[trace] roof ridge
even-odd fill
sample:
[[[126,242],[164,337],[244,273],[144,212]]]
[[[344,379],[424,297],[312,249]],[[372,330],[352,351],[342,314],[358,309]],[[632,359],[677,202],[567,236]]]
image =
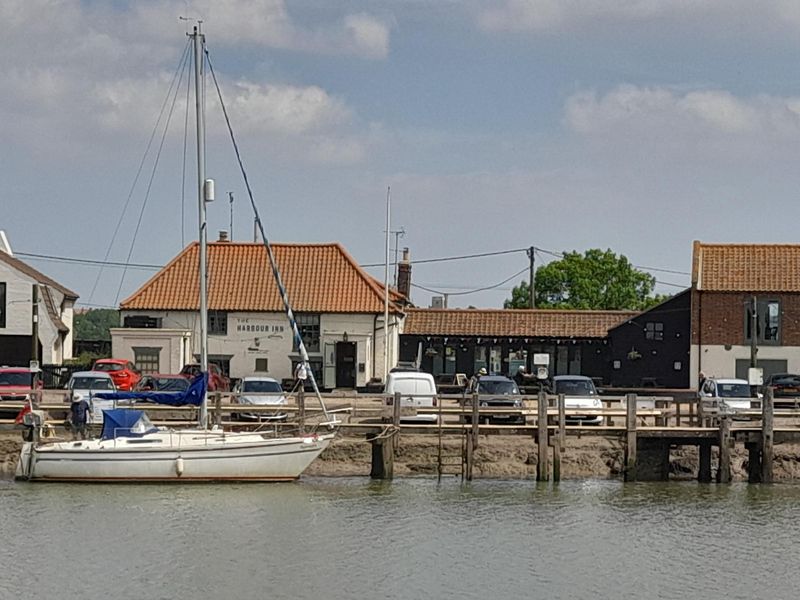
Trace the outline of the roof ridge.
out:
[[[0,250],[0,260],[4,262],[13,268],[36,280],[37,284],[43,284],[55,288],[65,296],[76,300],[80,297],[77,293],[64,286],[48,276],[18,258]]]

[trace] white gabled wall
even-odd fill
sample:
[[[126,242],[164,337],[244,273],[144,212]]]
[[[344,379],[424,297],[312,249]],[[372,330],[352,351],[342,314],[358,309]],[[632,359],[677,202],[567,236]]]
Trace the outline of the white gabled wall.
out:
[[[698,381],[697,374],[701,371],[708,377],[736,377],[736,360],[750,360],[750,345],[725,346],[721,345],[707,345],[699,346],[695,344],[691,346],[690,362],[692,377],[690,385],[696,388]],[[774,359],[787,361],[787,371],[794,373],[800,372],[800,346],[772,346],[760,345],[758,349],[758,358],[766,360]]]
[[[300,356],[293,351],[292,333],[284,313],[228,312],[227,335],[209,335],[208,355],[229,357],[230,363],[230,375],[235,378],[256,374],[256,359],[267,358],[269,372],[263,373],[279,380],[292,377],[292,361]],[[363,387],[374,377],[383,378],[383,344],[382,315],[351,313],[334,314],[326,313],[320,316],[320,352],[309,352],[310,360],[322,360],[324,378],[323,385],[328,388],[336,387],[335,374],[335,343],[343,340],[346,332],[348,341],[356,343],[356,387]],[[192,361],[192,356],[199,354],[199,321],[197,312],[181,311],[122,311],[122,316],[145,315],[161,319],[163,330],[122,328],[112,329],[112,352],[115,358],[134,359],[133,346],[158,347],[170,339],[169,354],[174,361],[174,346],[181,338],[186,348],[184,362]],[[390,316],[390,366],[395,364],[399,346],[398,326],[396,316]],[[169,372],[176,372],[183,365],[170,362]],[[182,338],[185,331],[188,337]]]

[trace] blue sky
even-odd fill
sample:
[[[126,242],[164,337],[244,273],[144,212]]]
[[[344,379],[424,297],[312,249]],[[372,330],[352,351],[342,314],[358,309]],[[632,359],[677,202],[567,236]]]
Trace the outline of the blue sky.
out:
[[[796,242],[800,165],[800,4],[786,0],[529,0],[463,1],[181,0],[126,2],[81,2],[77,0],[7,0],[0,8],[6,32],[0,66],[6,86],[0,101],[2,212],[0,223],[20,257],[79,293],[84,305],[115,306],[154,273],[149,269],[106,267],[33,258],[31,254],[158,265],[167,263],[196,233],[191,171],[181,220],[181,185],[184,105],[180,94],[147,204],[143,204],[150,162],[123,213],[131,185],[185,42],[186,25],[178,15],[202,17],[211,53],[269,235],[276,242],[340,241],[362,265],[382,262],[386,188],[392,186],[392,230],[406,230],[400,241],[419,260],[536,247],[551,251],[610,248],[639,265],[683,272],[655,272],[661,293],[689,284],[691,242]],[[414,265],[412,282],[449,295],[450,306],[499,307],[522,276],[488,291],[463,293],[499,283],[528,267],[524,252],[477,259]],[[252,218],[222,123],[209,100],[208,174],[217,180],[218,201],[209,209],[210,232],[230,228],[226,191],[234,191],[234,239],[251,240]],[[426,307],[432,293],[415,287],[411,300]],[[382,279],[382,268],[368,270]],[[544,251],[536,261],[552,260]]]

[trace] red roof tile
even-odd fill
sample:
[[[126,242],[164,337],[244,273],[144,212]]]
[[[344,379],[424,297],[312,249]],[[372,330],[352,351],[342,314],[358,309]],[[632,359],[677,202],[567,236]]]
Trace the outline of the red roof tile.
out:
[[[692,284],[695,288],[702,291],[759,292],[800,292],[800,245],[790,244],[706,244],[695,240],[693,250]]]
[[[606,336],[609,329],[638,314],[638,311],[562,310],[530,309],[525,310],[511,309],[408,309],[405,321],[403,333],[413,335],[441,335],[517,337],[533,336],[554,337],[601,338]]]
[[[365,272],[338,243],[324,244],[272,244],[273,249],[293,310],[297,312],[356,313],[383,313],[383,286]],[[208,309],[215,310],[269,312],[282,312],[283,307],[263,244],[257,243],[214,242],[208,244]],[[198,277],[199,244],[195,242],[189,246],[131,296],[121,303],[121,308],[128,310],[199,310]],[[391,302],[389,310],[398,311],[397,305]],[[396,294],[391,294],[390,300],[400,299]]]

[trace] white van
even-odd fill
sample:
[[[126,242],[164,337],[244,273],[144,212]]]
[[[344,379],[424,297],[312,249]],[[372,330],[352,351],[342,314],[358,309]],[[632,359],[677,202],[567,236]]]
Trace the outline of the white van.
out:
[[[401,408],[411,407],[417,409],[417,415],[402,416],[401,421],[437,423],[438,415],[434,413],[419,413],[420,409],[431,409],[437,406],[436,386],[433,376],[429,373],[400,371],[389,373],[384,391],[384,402],[386,406],[391,406],[397,393],[401,394]]]

